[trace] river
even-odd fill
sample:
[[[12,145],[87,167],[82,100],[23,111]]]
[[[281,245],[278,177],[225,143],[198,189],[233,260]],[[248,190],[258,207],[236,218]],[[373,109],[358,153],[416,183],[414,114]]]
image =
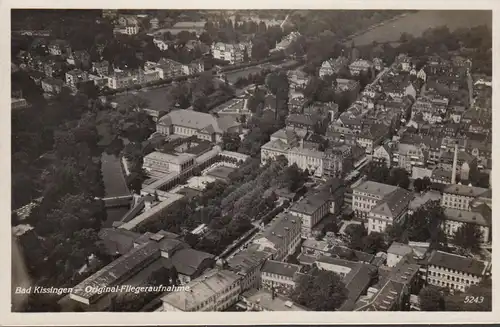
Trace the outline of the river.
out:
[[[120,162],[120,158],[113,155],[103,153],[101,157],[101,169],[105,191],[105,197],[116,196],[121,196],[130,194],[126,182],[122,167]],[[128,210],[126,207],[121,207],[117,208],[111,208],[107,209],[107,219],[103,227],[111,227],[114,221],[119,221]]]
[[[403,17],[374,28],[353,38],[352,40],[356,46],[371,44],[374,40],[380,43],[392,41],[398,41],[402,33],[408,33],[416,37],[421,36],[424,31],[428,29],[445,25],[452,31],[461,28],[468,28],[480,25],[485,25],[492,26],[492,12],[484,10],[445,10],[441,11],[437,10],[426,10],[408,14]]]

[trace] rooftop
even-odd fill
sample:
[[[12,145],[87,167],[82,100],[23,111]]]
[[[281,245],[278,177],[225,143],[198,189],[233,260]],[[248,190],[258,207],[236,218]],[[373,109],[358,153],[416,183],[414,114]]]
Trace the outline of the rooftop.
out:
[[[172,154],[155,151],[145,156],[144,159],[147,159],[156,160],[169,163],[177,164],[179,165],[184,163],[195,157],[195,155],[187,153],[180,153]]]
[[[275,295],[274,298],[272,294],[269,290],[263,289],[251,289],[241,295],[247,302],[254,303],[261,307],[267,311],[308,311],[308,309],[304,307],[294,303],[291,300],[280,295]]]
[[[172,110],[171,112],[159,119],[158,123],[165,125],[176,125],[195,129],[201,131],[205,131],[208,133],[213,133],[213,132],[221,134],[230,128],[240,125],[236,121],[234,117],[226,115],[218,118],[210,114],[185,109]]]
[[[264,262],[271,254],[271,253],[254,249],[247,248],[247,249],[241,251],[231,258],[227,262],[231,270],[245,274]]]
[[[288,213],[283,213],[279,214],[274,218],[263,233],[263,236],[271,242],[275,244],[281,244],[285,241],[284,236],[288,234],[295,233],[294,231],[298,228],[300,229],[301,219],[292,215]]]
[[[397,187],[397,189],[383,198],[370,212],[371,213],[393,218],[398,217],[407,207],[413,196],[412,193],[402,188]]]
[[[288,263],[279,261],[269,260],[264,263],[264,264],[261,270],[262,273],[275,274],[292,278],[294,277],[295,273],[299,272],[301,267],[298,265]]]
[[[87,289],[97,288],[116,285],[125,278],[131,271],[143,266],[146,262],[150,262],[156,258],[160,258],[160,252],[157,246],[154,242],[147,242],[132,249],[127,253],[109,264],[73,288],[71,293],[89,300],[93,297],[99,295],[91,291],[89,293]]]
[[[203,261],[208,260],[213,260],[214,256],[208,253],[189,248],[185,248],[176,252],[172,257],[172,263],[178,272],[183,275],[189,276],[193,276],[197,271]]]
[[[447,220],[449,220],[467,223],[475,224],[488,227],[491,226],[491,209],[489,215],[485,215],[481,212],[461,210],[449,208],[445,208],[444,211]]]
[[[325,192],[316,192],[309,194],[301,200],[293,205],[290,209],[290,211],[296,212],[309,215],[313,214],[328,202],[328,194]]]
[[[450,185],[444,189],[444,193],[448,193],[462,196],[473,197],[478,197],[484,194],[489,191],[488,189],[470,186],[464,185],[456,184],[454,185]]]
[[[404,256],[413,252],[412,248],[409,246],[408,245],[397,242],[393,242],[387,251],[387,253],[395,254],[400,256]]]
[[[242,277],[228,270],[222,270],[214,269],[201,276],[189,282],[186,286],[189,286],[189,291],[172,292],[166,295],[162,299],[162,301],[167,303],[180,310],[185,311],[194,311],[198,305],[219,294],[230,286],[234,284]]]
[[[459,271],[478,276],[482,276],[486,273],[487,263],[485,262],[453,254],[434,250],[428,260],[429,265],[433,265]]]
[[[362,193],[367,193],[373,196],[384,197],[395,191],[397,188],[396,186],[370,181],[366,181],[353,189],[356,191]]]

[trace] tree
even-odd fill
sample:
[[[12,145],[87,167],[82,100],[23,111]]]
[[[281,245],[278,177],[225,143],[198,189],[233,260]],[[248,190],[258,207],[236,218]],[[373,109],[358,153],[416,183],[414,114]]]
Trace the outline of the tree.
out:
[[[387,250],[387,246],[384,239],[384,234],[382,234],[377,232],[373,232],[363,238],[363,251],[371,254],[375,254],[381,251],[385,251]]]
[[[409,174],[408,173],[405,169],[401,168],[395,168],[390,171],[390,175],[387,181],[388,184],[401,187],[407,190],[410,184]]]
[[[251,55],[252,59],[257,60],[261,60],[267,58],[269,55],[270,48],[266,41],[260,38],[254,40],[251,51]]]
[[[443,296],[440,291],[436,287],[430,286],[426,286],[420,291],[419,295],[420,303],[420,307],[421,311],[444,311],[444,300]]]
[[[413,185],[416,192],[422,192],[428,190],[431,184],[430,178],[426,176],[426,177],[422,178],[424,179],[418,178],[415,180]]]
[[[239,148],[241,144],[241,140],[238,134],[232,133],[224,133],[222,137],[223,149],[229,151],[237,151]]]
[[[313,268],[312,273],[300,276],[295,288],[290,297],[297,303],[315,311],[333,311],[339,308],[343,303],[347,297],[347,291],[344,284],[342,282],[340,276],[335,273],[330,271]]]
[[[478,225],[468,223],[464,223],[456,231],[453,236],[453,244],[474,252],[480,251],[480,246],[481,240],[483,236],[481,231]]]
[[[366,230],[362,224],[351,224],[346,227],[345,232],[345,233],[348,238],[348,240],[349,248],[357,250],[363,250],[364,248],[364,238],[367,234]]]

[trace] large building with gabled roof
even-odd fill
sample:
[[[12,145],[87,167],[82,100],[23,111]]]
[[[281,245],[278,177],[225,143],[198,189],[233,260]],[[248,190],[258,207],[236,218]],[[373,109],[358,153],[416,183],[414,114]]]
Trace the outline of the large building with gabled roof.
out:
[[[221,142],[223,133],[241,133],[241,124],[237,122],[234,117],[225,115],[226,116],[219,117],[209,114],[186,109],[180,109],[178,110],[174,110],[159,119],[157,123],[157,131],[163,135],[196,136],[201,139],[213,142]]]

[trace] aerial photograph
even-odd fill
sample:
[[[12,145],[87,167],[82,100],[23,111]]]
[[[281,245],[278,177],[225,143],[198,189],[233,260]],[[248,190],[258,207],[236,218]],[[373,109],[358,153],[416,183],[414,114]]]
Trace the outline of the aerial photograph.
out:
[[[23,312],[382,311],[492,311],[492,10],[369,10],[19,9],[11,9],[11,221],[12,249],[11,312]]]

